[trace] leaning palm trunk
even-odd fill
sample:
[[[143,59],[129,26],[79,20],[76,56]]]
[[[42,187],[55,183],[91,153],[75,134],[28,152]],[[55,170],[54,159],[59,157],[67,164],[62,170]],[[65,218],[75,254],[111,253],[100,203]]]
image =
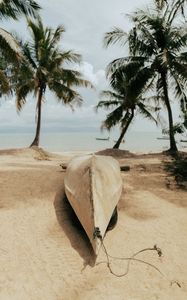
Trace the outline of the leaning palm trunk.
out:
[[[163,72],[161,72],[161,78],[163,83],[164,97],[165,103],[167,110],[168,114],[169,126],[169,131],[170,143],[170,147],[169,151],[173,152],[177,152],[178,150],[177,148],[175,139],[174,134],[173,123],[173,119],[171,107],[169,100],[167,86],[166,78],[166,74]]]
[[[132,109],[131,115],[128,120],[125,126],[122,130],[121,134],[119,138],[113,147],[113,149],[118,149],[121,143],[128,128],[134,116],[134,110]],[[126,114],[127,117],[128,113],[128,111]]]
[[[40,135],[41,123],[41,112],[42,102],[43,90],[44,89],[40,88],[38,96],[38,100],[37,107],[38,111],[37,118],[37,124],[35,137],[33,141],[30,146],[30,147],[35,146],[39,146]]]

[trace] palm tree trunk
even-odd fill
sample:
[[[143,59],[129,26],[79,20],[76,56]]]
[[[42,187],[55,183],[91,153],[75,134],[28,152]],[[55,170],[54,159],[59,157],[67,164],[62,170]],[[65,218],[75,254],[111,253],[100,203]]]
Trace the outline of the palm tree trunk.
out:
[[[37,107],[38,111],[37,118],[37,124],[35,137],[33,141],[30,146],[30,147],[35,146],[39,146],[40,133],[41,125],[41,113],[42,101],[43,91],[42,87],[40,87],[38,97]]]
[[[119,138],[113,147],[113,149],[119,149],[119,147],[121,143],[128,128],[134,116],[134,109],[132,109],[131,115],[128,120],[125,126],[122,130]],[[126,114],[127,117],[128,113],[128,111]]]
[[[176,144],[175,138],[174,136],[173,123],[173,119],[171,107],[168,94],[166,78],[166,73],[162,72],[161,71],[161,76],[163,84],[165,103],[167,110],[168,114],[169,126],[170,146],[170,147],[169,151],[173,152],[177,152],[178,150]]]

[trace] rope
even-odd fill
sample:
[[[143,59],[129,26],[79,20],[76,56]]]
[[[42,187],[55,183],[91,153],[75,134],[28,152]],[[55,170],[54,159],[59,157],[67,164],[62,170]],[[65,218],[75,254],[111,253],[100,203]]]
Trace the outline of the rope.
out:
[[[171,287],[174,283],[175,284],[180,288],[181,288],[181,286],[179,282],[175,280],[169,280],[166,275],[159,270],[156,266],[150,263],[140,259],[135,258],[137,255],[143,252],[148,251],[156,251],[159,257],[163,256],[162,255],[162,251],[156,244],[151,248],[145,248],[135,253],[130,257],[119,257],[111,256],[106,249],[105,245],[104,244],[102,236],[98,227],[95,227],[93,235],[94,239],[97,237],[99,240],[100,238],[102,249],[103,249],[106,256],[107,262],[102,262],[95,264],[98,265],[102,263],[106,263],[109,270],[111,274],[117,277],[123,277],[127,275],[129,271],[131,261],[134,261],[145,264],[151,267],[157,271],[164,277],[169,281]],[[122,273],[123,274],[118,274],[113,271],[111,265],[110,258],[117,260],[128,260],[126,272]]]
[[[150,263],[144,261],[140,259],[134,258],[140,253],[146,251],[152,250],[157,252],[159,257],[161,257],[162,253],[160,248],[158,248],[155,244],[153,248],[146,248],[139,251],[134,254],[130,257],[125,258],[117,257],[116,257],[109,255],[107,251],[103,241],[101,239],[102,247],[103,249],[107,259],[107,266],[111,274],[112,274],[117,277],[123,277],[127,275],[129,271],[130,267],[130,265],[131,261],[135,261],[148,265],[153,268],[157,271],[163,276],[165,276],[157,267]],[[128,261],[127,268],[125,273],[119,274],[115,273],[112,269],[110,259],[108,258],[112,258],[118,260],[126,260]],[[103,263],[105,263],[104,261]],[[98,264],[100,264],[99,262]]]

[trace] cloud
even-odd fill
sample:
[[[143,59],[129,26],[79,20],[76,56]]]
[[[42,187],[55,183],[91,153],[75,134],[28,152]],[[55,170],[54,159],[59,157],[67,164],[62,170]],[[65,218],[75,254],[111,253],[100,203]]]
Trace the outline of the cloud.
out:
[[[75,67],[77,68],[74,68],[82,73],[84,78],[88,80],[96,87],[102,85],[105,81],[105,71],[101,69],[97,71],[94,70],[94,66],[93,65],[89,63],[84,61],[79,65]]]

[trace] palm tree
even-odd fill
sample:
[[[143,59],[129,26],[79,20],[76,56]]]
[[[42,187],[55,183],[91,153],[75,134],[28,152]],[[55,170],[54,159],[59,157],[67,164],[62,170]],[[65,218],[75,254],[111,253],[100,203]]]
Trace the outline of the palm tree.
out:
[[[37,124],[35,137],[30,146],[38,146],[39,142],[41,125],[41,111],[45,93],[47,88],[54,93],[59,101],[65,104],[73,105],[73,103],[81,103],[82,99],[78,92],[74,88],[77,86],[85,86],[83,87],[91,86],[90,82],[83,79],[81,73],[77,71],[68,68],[68,63],[75,63],[80,62],[81,56],[71,51],[63,51],[59,49],[58,45],[62,35],[65,30],[63,26],[58,26],[55,31],[48,27],[44,27],[42,20],[39,18],[35,21],[28,20],[28,24],[31,34],[31,40],[23,45],[23,52],[26,60],[20,63],[19,69],[14,70],[13,81],[13,86],[16,92],[16,100],[18,112],[26,102],[27,94],[34,92],[34,94],[37,98]]]
[[[166,107],[168,114],[169,125],[170,145],[169,151],[176,152],[177,148],[173,128],[173,118],[171,106],[171,102],[169,96],[169,88],[173,89],[175,97],[179,99],[183,110],[185,111],[187,104],[187,98],[185,92],[185,85],[187,81],[187,70],[186,66],[187,52],[183,53],[182,52],[187,44],[187,33],[183,26],[174,25],[176,8],[172,5],[171,10],[167,4],[166,9],[156,9],[144,11],[140,10],[133,14],[131,18],[133,22],[133,28],[127,35],[122,29],[116,28],[111,32],[108,32],[105,36],[105,43],[107,46],[113,43],[120,42],[123,44],[127,41],[129,43],[130,55],[129,57],[123,57],[112,62],[109,67],[111,72],[112,72],[122,66],[128,61],[144,61],[144,66],[148,69],[152,71],[152,76],[157,92],[159,99],[161,99]]]
[[[109,75],[110,79],[110,84],[113,90],[103,91],[100,96],[105,99],[99,102],[96,109],[103,108],[108,109],[115,108],[107,116],[105,120],[102,125],[102,128],[105,128],[109,130],[116,125],[120,124],[121,129],[121,133],[118,139],[113,148],[119,148],[120,145],[130,125],[136,116],[137,112],[141,114],[145,117],[156,122],[157,124],[157,120],[153,117],[152,112],[156,112],[160,108],[151,106],[147,104],[147,99],[142,97],[148,88],[149,89],[151,84],[150,79],[152,75],[149,69],[147,69],[140,63],[129,62],[126,64],[119,68],[113,73]]]
[[[22,15],[36,17],[37,13],[40,8],[40,7],[35,1],[31,0],[1,0],[0,3],[0,20],[7,19],[11,19],[18,20],[18,18]],[[2,28],[0,28],[0,49],[3,53],[9,60],[11,59],[15,62],[19,58],[20,54],[20,50],[19,45],[13,36],[8,32]]]

